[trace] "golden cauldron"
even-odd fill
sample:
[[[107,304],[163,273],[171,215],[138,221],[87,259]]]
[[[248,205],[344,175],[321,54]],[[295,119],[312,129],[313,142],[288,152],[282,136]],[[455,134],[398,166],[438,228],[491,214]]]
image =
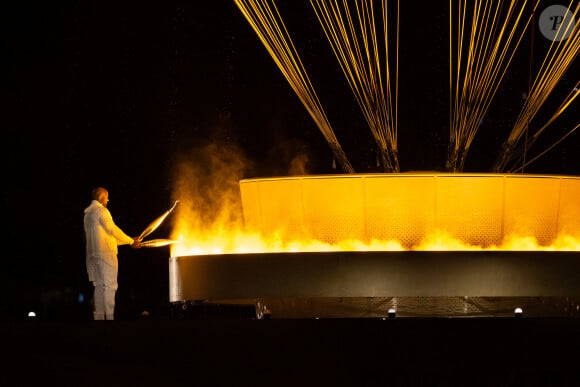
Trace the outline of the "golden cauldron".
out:
[[[260,317],[266,305],[273,317],[287,318],[338,317],[384,317],[392,307],[399,316],[512,316],[515,307],[523,307],[527,316],[569,316],[578,311],[580,291],[580,261],[578,257],[580,234],[580,177],[563,176],[476,174],[403,173],[305,176],[241,180],[240,189],[245,228],[267,241],[277,241],[281,243],[254,248],[242,246],[216,253],[175,252],[169,261],[170,281],[170,300],[179,311],[195,310],[196,305],[217,304],[224,306],[246,305]],[[439,247],[424,242],[434,234],[449,237]],[[534,243],[514,245],[508,241],[533,239]],[[245,243],[245,238],[235,238],[236,245]]]
[[[397,241],[405,248],[412,249],[418,246],[430,235],[443,232],[468,245],[485,247],[500,246],[510,237],[533,237],[541,247],[551,245],[558,238],[564,236],[576,239],[580,236],[580,177],[572,176],[492,174],[401,173],[391,174],[317,175],[293,177],[250,179],[240,181],[240,186],[245,226],[264,235],[275,233],[281,238],[289,240],[313,239],[332,244],[345,240],[374,241]]]

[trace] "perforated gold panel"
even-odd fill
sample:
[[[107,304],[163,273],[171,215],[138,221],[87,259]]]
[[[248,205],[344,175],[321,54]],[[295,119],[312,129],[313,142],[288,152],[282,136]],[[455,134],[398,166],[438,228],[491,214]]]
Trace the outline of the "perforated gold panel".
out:
[[[244,197],[252,204],[247,208],[243,204],[244,219],[255,229],[266,235],[271,232],[280,232],[286,238],[301,238],[304,233],[303,226],[304,222],[302,196],[302,179],[288,179],[284,181],[283,187],[280,186],[279,180],[265,180],[251,183],[248,191],[242,191],[242,201],[245,203]],[[253,204],[258,202],[258,207]]]
[[[366,230],[368,239],[389,240],[399,241],[403,246],[410,246],[420,243],[427,231],[434,229],[434,210],[435,188],[433,179],[422,176],[416,176],[380,175],[378,176],[369,176],[360,180],[364,187],[366,203]]]
[[[503,188],[504,180],[501,176],[465,176],[461,178],[452,175],[448,176],[433,177],[436,187],[436,202],[435,206],[436,218],[435,227],[448,232],[454,237],[470,245],[484,246],[500,244],[503,238],[502,225]]]
[[[576,237],[580,236],[580,177],[562,176],[473,174],[409,174],[334,175],[242,180],[240,184],[245,221],[249,227],[256,227],[264,233],[286,230],[285,237],[301,238],[305,236],[329,243],[352,239],[368,242],[372,240],[397,241],[406,247],[416,246],[432,233],[444,232],[469,245],[484,246],[498,246],[509,236],[534,237],[540,245],[548,245],[556,238],[564,234]]]
[[[580,238],[580,184],[577,179],[562,179],[561,181],[558,220],[558,233],[560,234],[569,235],[576,238]]]
[[[335,243],[342,240],[359,239],[365,235],[364,218],[364,199],[360,179],[344,176],[331,179],[314,177],[307,179],[302,178],[304,218],[304,224],[309,236],[316,239],[330,243]]]
[[[505,180],[505,196],[504,235],[532,235],[542,244],[549,244],[557,235],[561,179],[546,177],[520,177],[514,176]]]

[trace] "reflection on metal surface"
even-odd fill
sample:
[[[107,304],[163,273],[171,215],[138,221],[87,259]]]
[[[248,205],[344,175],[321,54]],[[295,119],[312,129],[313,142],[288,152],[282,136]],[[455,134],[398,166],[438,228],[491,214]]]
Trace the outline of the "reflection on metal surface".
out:
[[[543,317],[580,317],[580,312],[577,308],[580,304],[580,298],[560,297],[476,297],[464,299],[464,297],[396,297],[398,305],[397,309],[390,307],[395,297],[361,297],[359,298],[340,298],[262,299],[258,301],[268,304],[271,309],[273,318],[312,318],[316,317],[325,318],[412,318],[435,317],[468,318],[476,318],[487,317],[508,318],[513,317],[515,308],[521,307],[526,318]],[[225,305],[235,305],[232,300],[226,301]]]
[[[539,315],[551,316],[580,316],[580,284],[577,280],[580,275],[580,260],[577,252],[560,252],[470,251],[448,252],[404,251],[400,252],[355,252],[234,254],[174,257],[170,259],[170,301],[174,303],[185,302],[203,302],[221,304],[267,305],[273,318],[288,317],[365,317],[387,316],[390,308],[395,309],[397,317],[443,316],[455,317],[512,316],[515,308],[520,306],[528,316]]]

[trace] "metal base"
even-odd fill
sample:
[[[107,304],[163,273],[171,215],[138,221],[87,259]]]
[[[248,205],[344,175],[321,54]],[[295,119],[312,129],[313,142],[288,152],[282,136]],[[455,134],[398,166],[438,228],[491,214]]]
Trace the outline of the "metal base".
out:
[[[170,302],[175,303],[195,303],[199,305],[254,306],[258,319],[265,313],[275,318],[332,317],[386,317],[389,309],[395,309],[397,317],[467,317],[476,316],[495,317],[512,316],[516,307],[522,308],[527,316],[579,316],[580,309],[580,253],[574,252],[459,251],[444,252],[411,251],[407,252],[347,252],[219,255],[174,257],[169,260],[170,282]]]

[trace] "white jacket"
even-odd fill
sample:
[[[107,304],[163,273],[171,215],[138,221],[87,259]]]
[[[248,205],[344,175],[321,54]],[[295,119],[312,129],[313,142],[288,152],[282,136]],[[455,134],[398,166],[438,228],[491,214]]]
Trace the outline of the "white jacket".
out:
[[[84,211],[84,227],[86,238],[86,250],[87,258],[102,258],[110,264],[117,266],[117,245],[129,244],[133,244],[133,239],[124,233],[114,222],[108,209],[94,199]]]

